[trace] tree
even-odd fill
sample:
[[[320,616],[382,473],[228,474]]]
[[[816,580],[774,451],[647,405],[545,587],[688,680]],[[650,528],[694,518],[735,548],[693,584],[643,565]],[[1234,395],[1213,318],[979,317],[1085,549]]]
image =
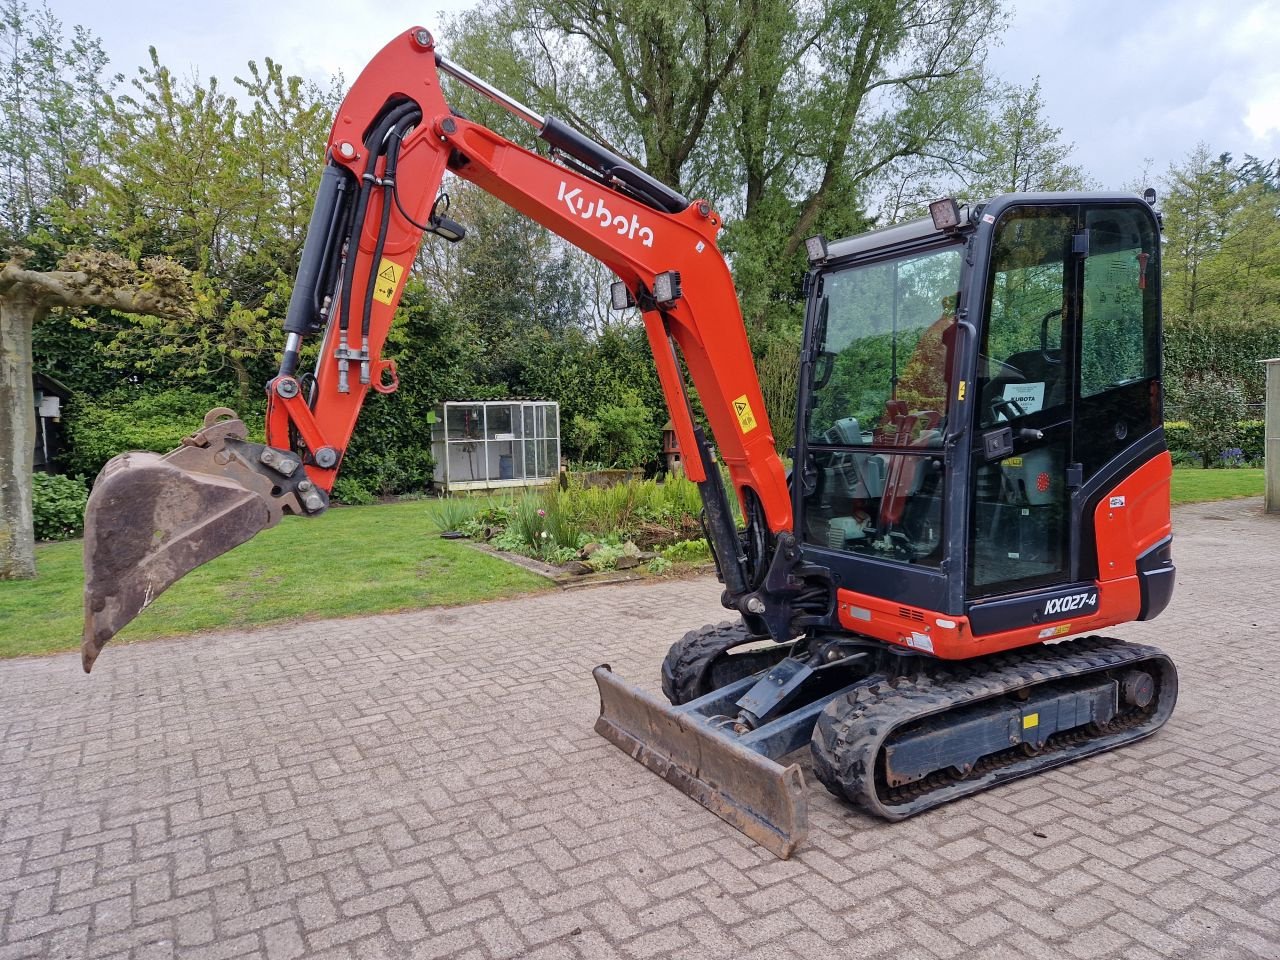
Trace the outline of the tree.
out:
[[[1166,194],[1163,206],[1165,220],[1164,293],[1166,308],[1193,322],[1205,305],[1206,293],[1203,266],[1219,249],[1227,233],[1233,205],[1233,179],[1229,154],[1212,155],[1206,144],[1200,143],[1181,165],[1171,165],[1166,178]]]
[[[655,177],[683,191],[714,198],[730,222],[725,236],[748,321],[758,330],[777,317],[794,318],[803,240],[816,232],[842,234],[865,224],[861,209],[879,178],[898,160],[923,154],[960,121],[980,74],[974,69],[1002,16],[998,0],[824,0],[802,6],[782,0],[703,0],[684,6],[649,0],[619,5],[590,0],[508,0],[484,11],[466,14],[456,23],[458,59],[490,74],[519,98],[541,105],[633,159]],[[480,104],[475,112],[487,119],[493,110]]]
[[[985,121],[967,160],[957,169],[967,197],[982,200],[999,193],[1073,190],[1084,189],[1088,182],[1081,168],[1068,162],[1075,143],[1062,142],[1062,129],[1050,125],[1044,116],[1045,105],[1041,97],[1040,82],[1038,76],[1028,88],[1009,86],[1000,89],[991,116]]]
[[[1275,355],[1280,348],[1280,172],[1276,161],[1265,163],[1249,156],[1237,164],[1229,153],[1214,154],[1202,143],[1181,163],[1171,165],[1165,181],[1164,281],[1166,369],[1175,389],[1185,381],[1188,403],[1206,393],[1190,389],[1201,374],[1210,373],[1243,391],[1247,403],[1261,403],[1263,392],[1263,370],[1257,361]],[[1189,418],[1194,413],[1188,407],[1181,412]]]
[[[927,201],[954,194],[979,203],[1002,193],[1085,189],[1088,181],[1081,167],[1068,162],[1075,144],[1062,141],[1062,128],[1052,126],[1045,117],[1038,76],[1028,88],[991,82],[974,90],[970,119],[940,143],[942,150],[927,150],[923,156],[904,168],[887,196],[884,211],[890,221],[923,215]]]
[[[69,174],[74,167],[96,164],[101,117],[96,105],[107,90],[104,74],[108,60],[99,43],[84,27],[74,26],[71,37],[65,37],[62,25],[44,3],[34,11],[21,0],[0,0],[0,247],[32,243],[35,235],[51,226],[50,213],[55,202],[74,209],[84,201],[84,191]]]
[[[1230,192],[1222,204],[1224,209],[1218,245],[1203,262],[1198,276],[1202,303],[1219,318],[1237,321],[1266,319],[1276,324],[1280,320],[1280,162],[1263,163],[1247,155],[1243,162],[1231,166]]]
[[[28,270],[29,252],[16,252],[0,270],[0,580],[35,577],[33,521],[31,502],[32,453],[35,439],[32,355],[33,324],[54,308],[104,307],[135,314],[144,313],[165,316],[190,316],[191,295],[185,271],[169,261],[147,260],[141,269],[115,255],[87,251],[66,256],[54,271]]]
[[[98,320],[108,362],[165,380],[174,376],[201,379],[205,385],[233,384],[246,404],[268,376],[283,337],[275,317],[284,310],[305,235],[335,101],[334,93],[287,75],[269,58],[262,68],[250,62],[247,79],[237,79],[247,104],[225,93],[216,79],[181,81],[162,65],[153,47],[149,67],[140,68],[129,92],[104,98],[103,164],[78,166],[74,177],[90,194],[85,206],[67,214],[67,226],[78,241],[123,249],[130,257],[168,256],[189,269],[197,300],[189,316]]]

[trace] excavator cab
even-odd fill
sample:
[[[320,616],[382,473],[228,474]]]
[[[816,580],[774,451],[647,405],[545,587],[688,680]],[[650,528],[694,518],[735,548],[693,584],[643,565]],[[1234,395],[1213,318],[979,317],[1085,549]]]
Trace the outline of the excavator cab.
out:
[[[928,219],[831,244],[815,267],[805,348],[811,371],[802,388],[798,428],[796,514],[805,554],[865,597],[970,620],[974,640],[1040,623],[1046,599],[1078,593],[1112,571],[1094,521],[1103,491],[1163,453],[1158,276],[1154,267],[1160,230],[1150,206],[1134,196],[1005,196],[987,205],[965,226],[941,231]],[[1168,596],[1160,586],[1134,614],[1152,617]],[[1145,528],[1123,551],[1144,551],[1156,545]]]

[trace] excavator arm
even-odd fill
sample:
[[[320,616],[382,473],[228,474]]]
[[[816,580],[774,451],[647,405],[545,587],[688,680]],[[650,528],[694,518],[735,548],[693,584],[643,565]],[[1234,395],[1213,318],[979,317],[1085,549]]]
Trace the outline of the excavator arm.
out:
[[[163,590],[192,569],[245,541],[287,513],[315,515],[323,511],[369,389],[390,393],[398,386],[394,361],[382,358],[383,345],[425,232],[457,240],[464,230],[446,216],[437,200],[446,170],[477,185],[604,263],[619,277],[614,300],[639,305],[674,429],[686,457],[686,473],[702,490],[708,530],[725,590],[724,604],[741,612],[755,633],[784,641],[793,633],[797,607],[830,602],[798,559],[787,480],[775,447],[729,269],[715,243],[722,220],[706,201],[691,202],[561,122],[540,116],[438,54],[429,31],[414,27],[394,39],[366,66],[337,113],[327,148],[327,160],[285,323],[287,340],[278,374],[267,384],[266,445],[248,442],[243,424],[228,410],[211,411],[202,430],[169,455],[124,454],[107,464],[95,485],[86,516],[84,665],[87,672],[106,642]],[[551,148],[549,160],[452,111],[441,88],[441,73],[451,75],[533,125]],[[681,361],[697,391],[748,527],[736,532],[717,466],[690,409]],[[298,368],[305,338],[323,336],[315,377],[299,377]]]

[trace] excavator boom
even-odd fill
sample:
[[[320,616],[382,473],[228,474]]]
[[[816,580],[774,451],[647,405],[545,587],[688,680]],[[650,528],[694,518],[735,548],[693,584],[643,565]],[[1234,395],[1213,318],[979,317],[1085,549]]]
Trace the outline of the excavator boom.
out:
[[[732,601],[746,606],[766,573],[767,555],[744,553],[706,442],[692,418],[680,362],[689,372],[737,494],[758,534],[751,541],[765,548],[791,530],[791,500],[772,436],[729,269],[715,244],[722,220],[707,201],[690,201],[554,118],[544,118],[440,55],[428,30],[414,27],[394,39],[366,67],[338,110],[327,147],[327,159],[285,323],[286,345],[278,375],[267,384],[266,445],[249,444],[242,429],[211,423],[165,458],[132,453],[115,458],[102,470],[87,512],[84,666],[88,670],[107,641],[177,578],[291,514],[322,513],[369,389],[391,393],[398,383],[394,364],[381,351],[425,232],[456,240],[464,229],[446,217],[437,201],[446,171],[471,181],[603,262],[620,278],[622,300],[638,304],[679,443],[687,451],[686,474],[702,487],[713,545]],[[448,73],[536,127],[552,153],[546,158],[456,114],[441,90],[440,74]],[[323,336],[314,382],[305,388],[297,373],[304,339]],[[775,633],[789,629],[784,603],[773,620]]]

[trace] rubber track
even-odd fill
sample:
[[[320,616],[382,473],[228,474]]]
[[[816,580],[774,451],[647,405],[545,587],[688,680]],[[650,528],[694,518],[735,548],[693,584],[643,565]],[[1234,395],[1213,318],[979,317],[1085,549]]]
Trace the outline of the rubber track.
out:
[[[885,819],[899,820],[954,799],[1147,736],[1161,726],[1171,713],[1177,692],[1177,675],[1171,660],[1157,648],[1101,637],[1090,637],[993,656],[978,663],[966,663],[946,672],[860,687],[829,705],[818,720],[811,743],[815,774],[830,791]],[[1008,762],[1000,758],[981,766],[967,779],[958,781],[944,774],[893,790],[881,782],[877,760],[886,741],[903,726],[926,717],[1035,686],[1142,663],[1152,663],[1157,695],[1146,712],[1130,708],[1095,736],[1071,730],[1052,738],[1042,753]]]
[[[741,620],[732,623],[727,621],[689,631],[668,650],[661,667],[661,685],[663,693],[673,705],[682,705],[710,691],[704,688],[712,662],[728,650],[753,640]]]

